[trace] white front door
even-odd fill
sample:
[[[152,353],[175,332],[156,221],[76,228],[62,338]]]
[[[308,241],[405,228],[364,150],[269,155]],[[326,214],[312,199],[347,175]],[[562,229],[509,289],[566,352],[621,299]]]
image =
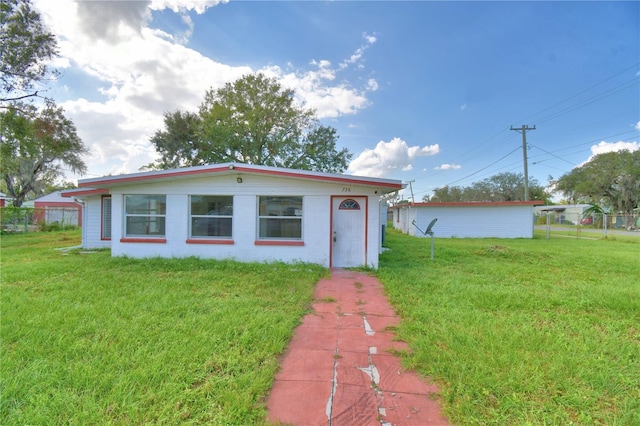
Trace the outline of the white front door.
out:
[[[366,229],[367,197],[332,197],[332,241],[331,245],[332,263],[332,267],[353,267],[366,265]]]

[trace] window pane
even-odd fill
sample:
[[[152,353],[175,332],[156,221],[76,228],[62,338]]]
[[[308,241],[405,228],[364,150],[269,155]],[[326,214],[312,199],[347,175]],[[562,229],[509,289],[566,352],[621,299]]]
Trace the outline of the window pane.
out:
[[[259,238],[290,239],[294,239],[298,240],[302,239],[302,211],[303,197],[299,196],[263,196],[259,198]]]
[[[301,239],[301,219],[276,219],[260,218],[260,238],[273,238],[296,239]]]
[[[158,216],[128,216],[126,219],[126,233],[128,236],[135,235],[165,235],[165,218]]]
[[[339,209],[342,210],[360,210],[360,206],[356,200],[350,199],[346,199],[339,205]]]
[[[191,215],[212,215],[233,216],[233,196],[191,196]]]
[[[233,206],[233,196],[192,195],[190,198],[191,216],[191,237],[225,237],[230,238],[232,235],[232,224]]]
[[[164,195],[125,195],[125,213],[128,214],[164,215],[166,211],[166,203]]]
[[[107,239],[111,239],[111,197],[103,197],[102,200],[102,238]]]
[[[264,196],[259,198],[259,216],[302,216],[302,197],[270,197]]]
[[[213,217],[209,218],[203,217],[196,217],[192,219],[192,229],[191,233],[193,237],[232,237],[232,218],[223,218]]]

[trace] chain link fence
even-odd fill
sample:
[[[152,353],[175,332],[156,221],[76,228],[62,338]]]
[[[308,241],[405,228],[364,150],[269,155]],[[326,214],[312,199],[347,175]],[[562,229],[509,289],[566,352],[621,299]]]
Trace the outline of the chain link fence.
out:
[[[606,236],[609,233],[627,233],[640,235],[640,214],[592,214],[584,215],[579,213],[551,211],[543,211],[535,214],[535,224],[538,229],[545,228],[552,230],[575,230],[578,234],[583,231],[586,233],[594,233]]]
[[[0,228],[3,233],[13,233],[36,232],[69,229],[73,229],[80,226],[81,220],[78,209],[72,208],[56,207],[36,208],[6,206],[0,209]]]

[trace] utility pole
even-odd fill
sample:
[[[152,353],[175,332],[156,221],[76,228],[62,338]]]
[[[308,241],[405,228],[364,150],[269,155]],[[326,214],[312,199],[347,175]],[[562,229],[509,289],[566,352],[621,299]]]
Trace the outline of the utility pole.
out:
[[[535,124],[532,128],[525,125],[522,125],[521,128],[515,128],[511,126],[510,130],[514,130],[520,132],[522,135],[523,152],[524,168],[524,201],[529,201],[529,193],[528,170],[527,145],[526,142],[526,132],[532,130],[536,130]]]
[[[409,182],[411,194],[411,198],[413,205],[415,202],[414,195],[412,187],[412,183],[416,181],[414,180],[407,181]]]

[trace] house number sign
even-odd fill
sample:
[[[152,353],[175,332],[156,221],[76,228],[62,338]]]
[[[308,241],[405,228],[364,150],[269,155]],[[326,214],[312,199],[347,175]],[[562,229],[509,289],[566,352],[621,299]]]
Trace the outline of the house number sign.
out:
[[[343,193],[347,193],[351,192],[351,188],[349,187],[343,187],[342,190]]]

